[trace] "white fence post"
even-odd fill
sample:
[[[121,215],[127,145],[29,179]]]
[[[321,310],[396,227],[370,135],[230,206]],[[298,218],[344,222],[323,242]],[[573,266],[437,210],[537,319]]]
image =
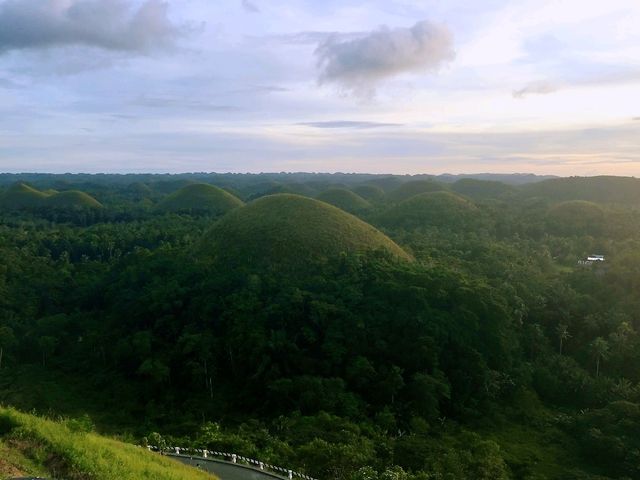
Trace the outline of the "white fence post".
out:
[[[209,451],[205,450],[203,452],[203,457],[206,458],[208,457],[208,452]]]
[[[236,454],[232,454],[232,463],[237,463],[237,456]]]
[[[291,480],[293,479],[293,472],[292,470],[288,470],[288,478]]]

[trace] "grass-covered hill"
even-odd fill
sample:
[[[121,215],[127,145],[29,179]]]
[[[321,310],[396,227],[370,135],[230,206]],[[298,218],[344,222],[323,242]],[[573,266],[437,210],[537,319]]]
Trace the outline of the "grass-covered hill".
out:
[[[366,185],[359,185],[351,189],[360,196],[365,199],[369,201],[374,203],[384,201],[386,196],[385,192],[381,187],[374,185],[364,184]]]
[[[78,209],[84,210],[89,209],[97,209],[102,208],[102,204],[89,195],[83,192],[75,190],[71,190],[60,192],[51,189],[43,192],[36,189],[23,183],[19,183],[12,186],[0,196],[0,209],[11,211],[20,210],[57,209],[61,210]]]
[[[472,222],[478,211],[477,207],[470,201],[450,192],[442,191],[419,194],[401,202],[382,213],[379,218],[379,223],[389,228],[401,228],[410,230],[430,226],[447,227],[451,228],[465,226]]]
[[[315,188],[309,185],[301,183],[289,183],[285,184],[276,184],[266,189],[255,192],[247,197],[249,201],[257,199],[266,196],[280,194],[292,194],[310,197],[315,197],[318,192]]]
[[[225,260],[234,264],[258,266],[304,264],[310,259],[333,257],[344,252],[355,253],[376,250],[383,250],[401,259],[410,259],[409,255],[390,239],[372,226],[354,216],[324,202],[296,195],[281,194],[260,198],[226,215],[206,234],[203,244],[203,253],[208,256]]]
[[[497,199],[503,197],[516,191],[515,187],[506,184],[498,181],[490,181],[467,178],[459,180],[451,185],[451,189],[457,193],[471,198],[480,200],[489,199]]]
[[[221,215],[230,211],[243,205],[242,201],[230,193],[218,187],[207,184],[190,184],[169,195],[158,204],[158,210],[168,212],[204,212],[216,215]]]
[[[0,478],[35,476],[44,476],[56,478],[90,479],[95,480],[195,480],[216,479],[213,476],[141,448],[89,432],[87,426],[82,421],[74,420],[57,422],[21,413],[13,409],[0,408]]]
[[[89,195],[83,192],[74,190],[70,190],[53,194],[46,198],[45,206],[56,209],[98,209],[103,207],[101,203]]]
[[[331,188],[318,195],[317,199],[325,202],[351,213],[358,213],[371,207],[371,204],[366,200],[357,194],[349,190],[341,188]]]
[[[38,208],[44,205],[44,203],[48,195],[30,186],[23,183],[17,183],[7,189],[4,193],[0,195],[0,208],[7,210],[18,210]]]
[[[553,206],[547,211],[547,221],[548,227],[552,232],[560,234],[570,234],[574,235],[583,234],[597,234],[602,232],[604,228],[604,223],[606,218],[604,209],[599,205],[593,202],[578,200],[573,200],[560,203]]]
[[[625,205],[640,205],[640,179],[629,177],[601,176],[593,177],[580,177],[558,178],[521,186],[521,195],[528,197],[538,197],[553,201],[583,200],[600,203],[613,203]]]
[[[419,194],[438,191],[442,191],[447,189],[447,185],[431,180],[416,180],[404,183],[390,193],[389,198],[394,202],[400,202]]]

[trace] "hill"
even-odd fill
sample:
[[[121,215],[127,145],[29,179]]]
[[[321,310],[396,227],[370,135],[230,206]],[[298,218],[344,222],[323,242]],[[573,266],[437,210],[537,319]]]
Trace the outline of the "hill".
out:
[[[232,264],[249,265],[255,268],[267,265],[294,265],[313,259],[327,258],[345,252],[362,252],[374,250],[383,250],[398,258],[407,260],[411,257],[390,239],[372,226],[338,208],[317,200],[290,194],[280,194],[260,198],[230,213],[213,226],[205,236],[202,247],[203,254]]]
[[[242,201],[228,192],[215,186],[201,183],[202,184],[190,184],[169,195],[158,204],[158,210],[168,212],[204,212],[219,215],[224,214],[234,209],[243,205]]]
[[[410,181],[401,185],[389,194],[390,199],[395,202],[401,202],[414,196],[419,194],[438,191],[442,191],[447,189],[446,185],[432,180],[416,180],[414,181]]]
[[[640,179],[629,177],[598,176],[594,177],[575,177],[554,179],[528,185],[521,187],[521,194],[527,197],[540,197],[554,201],[582,200],[600,203],[613,203],[627,205],[640,205]]]
[[[380,217],[380,223],[387,227],[414,229],[427,226],[438,226],[457,227],[466,225],[472,222],[477,212],[477,207],[471,202],[453,193],[441,191],[419,194],[392,207],[383,213]]]
[[[569,235],[596,235],[602,232],[604,228],[605,214],[603,208],[592,202],[577,200],[560,203],[551,207],[547,213],[547,222],[549,230],[555,233]]]
[[[74,190],[71,190],[53,194],[47,198],[45,204],[47,207],[59,209],[98,209],[103,207],[102,204],[89,195],[83,192]]]
[[[354,187],[352,190],[360,196],[365,199],[371,202],[380,202],[385,199],[386,195],[383,189],[378,186],[374,185],[365,184]]]
[[[87,432],[86,425],[81,421],[56,422],[21,413],[12,409],[0,408],[0,477],[26,475],[47,475],[66,478],[90,478],[96,480],[210,480],[215,477],[156,454],[146,451],[145,449]]]
[[[367,209],[371,207],[371,204],[366,200],[357,194],[349,190],[341,188],[331,188],[318,195],[317,199],[325,202],[351,213],[359,212]]]
[[[47,194],[27,185],[23,183],[17,183],[6,190],[0,197],[0,208],[8,210],[18,210],[38,208],[43,206],[48,195]]]
[[[467,196],[471,198],[480,200],[485,199],[496,199],[512,193],[516,191],[515,188],[499,181],[492,181],[467,178],[456,181],[451,187],[453,191],[461,195]]]

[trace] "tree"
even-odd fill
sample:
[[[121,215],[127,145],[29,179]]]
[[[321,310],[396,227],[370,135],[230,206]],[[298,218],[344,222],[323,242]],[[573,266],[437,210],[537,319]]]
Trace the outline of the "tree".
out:
[[[0,370],[2,367],[2,363],[3,359],[4,351],[12,346],[16,343],[16,339],[13,331],[10,327],[6,326],[0,326]]]
[[[610,352],[608,343],[603,337],[597,337],[591,344],[591,348],[592,354],[596,361],[596,376],[599,376],[600,362],[608,357]]]
[[[556,329],[559,339],[559,354],[562,355],[564,341],[572,337],[571,336],[568,330],[568,326],[564,324],[559,324]]]

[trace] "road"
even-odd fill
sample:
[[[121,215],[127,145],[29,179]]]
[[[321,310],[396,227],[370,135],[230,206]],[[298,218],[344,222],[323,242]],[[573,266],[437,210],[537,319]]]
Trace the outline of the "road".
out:
[[[287,478],[270,473],[265,472],[249,467],[243,465],[226,462],[220,460],[206,459],[199,457],[194,457],[179,455],[168,455],[183,463],[193,466],[214,474],[222,480],[281,480]]]

